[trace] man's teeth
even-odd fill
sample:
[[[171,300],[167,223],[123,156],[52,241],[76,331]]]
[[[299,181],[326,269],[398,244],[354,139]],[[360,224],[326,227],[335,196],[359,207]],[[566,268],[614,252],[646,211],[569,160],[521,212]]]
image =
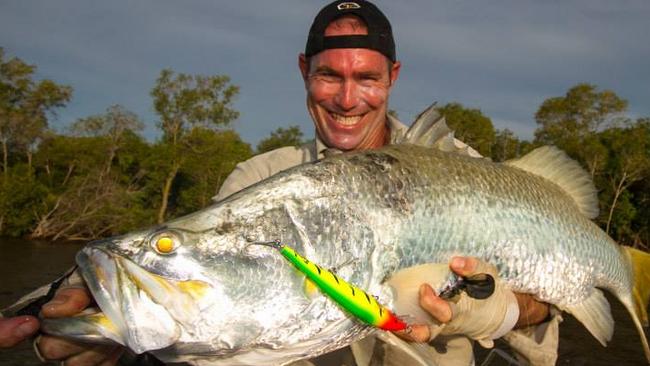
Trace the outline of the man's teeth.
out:
[[[353,116],[345,116],[337,114],[332,113],[333,118],[335,119],[337,123],[339,123],[343,125],[353,125],[357,123],[361,120],[362,116],[363,115]]]

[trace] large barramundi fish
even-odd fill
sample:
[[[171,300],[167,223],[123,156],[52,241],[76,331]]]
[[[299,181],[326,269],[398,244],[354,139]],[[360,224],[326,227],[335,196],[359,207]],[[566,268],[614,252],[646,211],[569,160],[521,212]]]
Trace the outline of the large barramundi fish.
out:
[[[649,262],[645,253],[619,246],[590,220],[598,214],[596,192],[588,174],[558,149],[544,146],[516,160],[500,164],[455,152],[452,137],[434,108],[429,108],[397,143],[377,150],[341,154],[286,170],[207,208],[151,229],[91,243],[76,256],[78,267],[102,312],[44,322],[44,331],[88,341],[109,339],[139,352],[151,352],[163,360],[211,357],[222,365],[283,364],[325,353],[349,344],[377,330],[359,322],[326,296],[305,296],[305,278],[271,247],[251,244],[280,240],[323,267],[334,268],[337,276],[378,297],[379,301],[392,309],[398,288],[389,288],[386,281],[396,272],[427,263],[447,263],[453,255],[474,256],[495,265],[502,280],[516,292],[528,293],[576,316],[603,345],[611,338],[614,324],[608,303],[600,289],[609,291],[627,307],[640,333],[647,357],[650,353],[641,324],[647,320]],[[408,316],[396,308],[395,314]]]

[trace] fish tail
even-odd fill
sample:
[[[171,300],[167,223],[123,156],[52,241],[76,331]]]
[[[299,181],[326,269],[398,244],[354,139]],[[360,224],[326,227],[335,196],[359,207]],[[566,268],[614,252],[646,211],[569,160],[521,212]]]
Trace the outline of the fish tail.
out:
[[[625,300],[623,302],[631,313],[635,324],[640,334],[644,349],[645,355],[650,365],[650,349],[643,327],[648,327],[648,315],[647,311],[650,300],[650,254],[627,246],[622,246],[622,249],[628,261],[631,265],[633,272],[633,288],[632,292],[633,304],[626,304]]]
[[[631,263],[634,273],[634,281],[633,294],[636,312],[643,325],[647,327],[649,325],[647,309],[650,301],[650,254],[627,246],[623,246],[624,251],[626,252]]]

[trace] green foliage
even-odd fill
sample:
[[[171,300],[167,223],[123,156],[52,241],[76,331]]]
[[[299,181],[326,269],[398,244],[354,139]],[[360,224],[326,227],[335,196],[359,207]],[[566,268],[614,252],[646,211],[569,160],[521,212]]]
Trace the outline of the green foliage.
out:
[[[154,109],[160,118],[159,126],[163,132],[165,140],[175,145],[185,133],[189,132],[192,127],[212,128],[222,126],[227,126],[230,122],[238,117],[239,113],[231,107],[233,101],[239,91],[239,87],[229,84],[230,80],[228,76],[218,75],[213,76],[195,75],[190,75],[182,73],[176,74],[170,69],[163,69],[151,93],[154,105]]]
[[[114,105],[106,109],[106,113],[79,119],[72,124],[69,128],[73,135],[84,136],[104,136],[109,137],[115,144],[119,143],[122,136],[126,131],[141,131],[144,127],[144,123],[140,120],[136,114],[119,105]]]
[[[596,136],[597,132],[605,128],[613,127],[624,120],[624,113],[627,108],[627,101],[623,100],[610,90],[598,91],[596,86],[589,84],[579,84],[569,89],[565,96],[550,98],[544,101],[536,113],[535,118],[540,127],[535,131],[535,142],[540,145],[553,144],[564,150],[570,155],[586,165],[592,176],[598,175],[606,159],[606,148]]]
[[[495,131],[491,120],[487,117],[478,109],[473,109],[467,108],[458,103],[450,103],[440,108],[440,111],[445,118],[448,125],[455,133],[455,137],[459,139],[475,149],[484,156],[491,156],[491,148],[495,141]]]
[[[573,158],[583,163],[591,174],[599,193],[600,214],[596,222],[618,242],[638,245],[642,242],[641,235],[648,235],[648,221],[642,215],[648,212],[647,193],[637,188],[643,186],[639,183],[650,178],[650,124],[648,118],[631,121],[624,116],[628,103],[609,90],[598,91],[595,85],[579,84],[570,89],[565,96],[547,99],[540,107],[536,115],[536,120],[540,126],[535,133],[535,144],[553,144],[564,150]]]
[[[636,200],[640,193],[631,189],[635,182],[650,178],[650,124],[641,119],[624,127],[613,127],[598,133],[603,146],[607,149],[607,157],[603,173],[598,180],[602,189],[601,197],[607,195],[607,200],[601,204],[607,209],[601,216],[601,220],[604,224],[605,230],[625,241],[633,241],[634,232],[633,227],[637,217],[637,207],[643,206],[643,202]]]
[[[260,154],[266,152],[282,147],[289,146],[299,146],[305,143],[303,139],[303,134],[298,126],[291,126],[285,129],[281,127],[272,132],[270,136],[261,140],[256,147],[256,154]]]
[[[598,91],[596,86],[583,83],[573,87],[562,97],[549,98],[541,105],[535,116],[537,123],[542,126],[536,133],[536,139],[544,142],[550,139],[554,141],[563,140],[563,135],[572,138],[578,138],[590,132],[595,132],[601,127],[611,126],[627,108],[627,101],[623,100],[610,90]]]
[[[500,162],[515,158],[520,155],[520,147],[522,143],[514,134],[512,131],[506,128],[506,129],[496,131],[494,142],[490,150],[492,161]]]
[[[5,60],[4,50],[0,47],[0,144],[2,148],[2,161],[3,171],[6,179],[9,169],[10,157],[16,153],[24,153],[30,163],[33,150],[46,130],[48,114],[53,113],[55,108],[63,107],[71,97],[72,89],[68,86],[59,85],[50,80],[44,80],[37,82],[33,80],[36,67],[28,64],[16,57]]]
[[[158,222],[162,223],[165,219],[177,175],[187,159],[187,152],[193,149],[193,140],[187,136],[196,128],[212,129],[228,126],[231,121],[237,118],[239,114],[231,105],[234,98],[238,93],[239,87],[229,84],[229,77],[218,75],[214,76],[192,75],[180,73],[176,75],[170,69],[166,69],[161,72],[151,93],[154,104],[154,109],[160,118],[159,126],[163,133],[162,145],[160,149],[166,150],[161,152],[166,158],[163,165],[166,176],[160,183],[161,187],[160,192],[161,200],[158,210]]]
[[[628,188],[632,195],[632,203],[636,210],[636,214],[630,226],[631,233],[626,241],[629,244],[636,247],[642,247],[647,250],[650,250],[650,179],[647,178],[634,183]]]
[[[61,135],[52,135],[43,141],[34,156],[34,165],[41,174],[41,178],[46,182],[48,186],[55,191],[59,191],[65,188],[70,179],[79,176],[87,176],[98,164],[102,164],[105,158],[105,152],[108,147],[108,142],[105,138],[99,137],[76,137]]]
[[[146,142],[130,128],[137,128],[139,124],[117,123],[110,118],[113,114],[110,109],[106,115],[89,117],[75,122],[75,130],[87,136],[64,136],[54,135],[44,141],[34,159],[39,178],[49,188],[49,195],[43,204],[48,208],[39,218],[37,225],[32,232],[32,236],[73,239],[90,239],[102,236],[111,235],[151,223],[155,212],[143,203],[148,203],[141,194],[143,177],[142,160],[147,158],[150,150]],[[130,112],[117,114],[121,116],[131,116]]]
[[[492,160],[496,162],[501,162],[520,157],[528,153],[538,146],[529,141],[519,139],[513,132],[506,128],[502,130],[496,130],[494,143],[492,145],[490,150]]]
[[[195,128],[187,138],[191,142],[187,147],[192,149],[186,153],[187,159],[180,171],[183,182],[183,186],[179,189],[177,210],[173,212],[175,216],[189,213],[209,205],[223,182],[233,170],[238,162],[248,159],[253,155],[250,146],[242,140],[235,132],[230,130],[218,132],[207,129]]]
[[[4,235],[17,236],[28,234],[35,224],[40,214],[46,207],[42,204],[46,198],[48,193],[48,189],[34,178],[32,174],[28,174],[25,170],[30,169],[26,164],[19,164],[11,168],[6,178],[0,180],[0,230]]]
[[[135,114],[118,105],[109,107],[104,113],[81,118],[70,125],[66,134],[57,134],[47,129],[47,117],[70,99],[71,89],[49,80],[34,81],[36,67],[16,58],[5,59],[4,49],[0,48],[0,139],[3,155],[2,165],[4,173],[0,178],[0,234],[73,239],[89,239],[116,234],[154,223],[169,200],[173,205],[172,215],[180,215],[208,205],[221,184],[239,162],[252,156],[251,148],[233,131],[221,130],[239,115],[231,106],[239,88],[231,85],[227,76],[212,76],[177,74],[170,70],[163,70],[151,93],[164,137],[152,145],[138,135],[145,125]]]

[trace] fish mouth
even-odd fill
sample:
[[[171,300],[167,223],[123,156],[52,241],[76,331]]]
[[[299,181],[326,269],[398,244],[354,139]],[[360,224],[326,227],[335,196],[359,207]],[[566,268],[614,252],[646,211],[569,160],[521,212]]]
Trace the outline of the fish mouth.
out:
[[[201,308],[200,303],[210,291],[211,285],[197,280],[183,281],[168,279],[148,271],[126,258],[100,248],[89,246],[78,253],[76,259],[81,274],[101,311],[93,314],[83,313],[76,317],[53,319],[44,319],[43,331],[55,335],[95,343],[115,342],[128,347],[137,353],[165,348],[175,343],[184,332],[192,331],[193,326],[200,320]]]

